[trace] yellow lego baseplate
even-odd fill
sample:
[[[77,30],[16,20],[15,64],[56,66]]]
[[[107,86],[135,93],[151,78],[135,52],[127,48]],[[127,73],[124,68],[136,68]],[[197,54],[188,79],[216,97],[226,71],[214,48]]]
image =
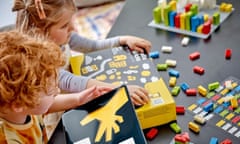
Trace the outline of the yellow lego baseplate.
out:
[[[165,83],[161,77],[159,80],[154,82],[146,83],[144,87],[149,91],[151,101],[147,104],[141,107],[136,109],[137,116],[140,122],[142,129],[144,129],[161,125],[166,124],[172,121],[176,120],[176,106],[175,102],[170,93]]]

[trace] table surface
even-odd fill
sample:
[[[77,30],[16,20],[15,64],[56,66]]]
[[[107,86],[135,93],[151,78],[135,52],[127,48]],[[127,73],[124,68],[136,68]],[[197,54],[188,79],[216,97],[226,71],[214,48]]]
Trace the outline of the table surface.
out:
[[[180,76],[177,81],[178,84],[185,82],[192,87],[196,87],[201,84],[206,87],[209,83],[217,81],[221,82],[230,76],[233,76],[240,79],[240,69],[239,65],[240,49],[238,43],[240,40],[240,36],[237,35],[240,30],[240,21],[239,17],[240,7],[238,0],[227,0],[226,2],[232,3],[235,10],[226,21],[224,21],[216,31],[206,40],[198,38],[190,37],[190,44],[186,47],[182,47],[181,42],[183,35],[154,28],[148,26],[148,23],[152,21],[152,10],[157,4],[157,0],[127,0],[120,14],[107,37],[123,35],[132,35],[148,39],[152,44],[152,51],[161,51],[161,46],[172,46],[174,51],[170,54],[164,54],[160,53],[160,58],[152,60],[155,64],[164,63],[166,59],[175,59],[177,62],[176,70],[180,72]],[[225,135],[223,131],[218,131],[213,127],[205,126],[199,135],[189,132],[190,137],[195,144],[203,144],[209,143],[210,138],[213,136],[221,136],[220,139],[228,138],[229,134]],[[147,142],[150,144],[168,144],[175,135],[167,125],[159,126],[159,135],[153,140]],[[186,106],[196,101],[196,97],[187,97],[181,92],[179,96],[175,97],[176,105],[184,105]],[[193,119],[187,112],[185,115],[178,115],[177,121],[183,132],[188,131],[187,123]],[[62,130],[61,122],[49,143],[63,143],[64,138],[64,134]],[[201,76],[193,73],[191,68],[195,65],[199,65],[205,68],[205,74]],[[201,58],[196,61],[190,61],[188,57],[190,53],[194,52],[198,50],[201,54]],[[233,53],[230,60],[225,59],[225,48],[231,48]],[[169,77],[167,72],[159,72],[159,75],[168,83]],[[226,1],[218,0],[218,4]],[[235,137],[234,141],[240,141]]]
[[[152,51],[160,51],[160,58],[152,60],[155,64],[164,63],[166,59],[175,59],[177,62],[176,70],[180,72],[180,76],[177,81],[178,84],[185,82],[192,87],[196,87],[201,84],[206,87],[210,83],[217,81],[221,82],[225,80],[227,77],[232,76],[240,79],[240,68],[239,64],[240,50],[239,45],[240,37],[238,33],[240,29],[239,25],[240,21],[239,17],[240,7],[239,2],[235,0],[218,0],[218,6],[222,2],[232,3],[235,10],[208,39],[205,39],[190,37],[190,44],[186,47],[181,46],[181,41],[184,35],[179,34],[159,29],[153,28],[148,26],[148,23],[152,21],[152,9],[157,6],[157,0],[127,0],[119,16],[108,35],[110,37],[121,35],[132,35],[141,37],[149,40],[152,44]],[[205,143],[209,143],[210,138],[213,136],[221,136],[220,141],[229,136],[225,135],[222,130],[218,131],[216,129],[206,126],[201,132],[201,133],[197,135],[190,133],[190,138],[192,138],[193,142],[197,144]],[[153,140],[147,142],[150,144],[160,144],[158,143],[168,144],[175,134],[170,130],[168,126],[159,126],[160,131],[157,137]],[[178,97],[175,97],[176,105],[183,105],[187,106],[196,101],[197,97],[187,97],[181,92]],[[187,122],[192,120],[192,117],[187,116],[187,115],[178,115],[177,121],[183,131],[188,131]],[[192,67],[196,65],[202,66],[205,70],[205,74],[201,76],[193,73]],[[189,61],[189,54],[198,50],[201,54],[200,59],[196,61]],[[161,47],[164,45],[173,47],[173,52],[170,54],[161,54]],[[232,57],[229,61],[225,59],[225,48],[232,48]],[[167,72],[159,72],[160,76],[168,83],[169,77]],[[240,141],[235,136],[235,141]]]

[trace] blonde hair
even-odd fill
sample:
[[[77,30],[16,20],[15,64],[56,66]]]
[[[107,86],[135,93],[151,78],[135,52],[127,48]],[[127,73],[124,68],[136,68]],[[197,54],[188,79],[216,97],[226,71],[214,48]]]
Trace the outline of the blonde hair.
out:
[[[41,12],[47,17],[41,18],[41,17],[38,12],[38,7],[36,4],[36,0],[15,0],[14,7],[13,5],[12,11],[17,11],[17,15],[16,26],[17,28],[21,28],[23,31],[27,31],[32,28],[37,28],[43,32],[44,34],[48,34],[48,29],[59,22],[62,16],[64,8],[74,12],[76,11],[76,8],[73,0],[40,0],[40,4],[43,8]]]
[[[20,106],[28,107],[32,108],[39,103],[39,94],[42,93],[48,95],[53,92],[48,88],[57,88],[58,83],[58,79],[57,77],[59,68],[60,68],[65,64],[63,56],[61,51],[58,45],[53,42],[47,41],[47,39],[39,36],[35,36],[24,34],[15,30],[12,31],[0,33],[0,103],[1,109],[8,108],[14,103]]]

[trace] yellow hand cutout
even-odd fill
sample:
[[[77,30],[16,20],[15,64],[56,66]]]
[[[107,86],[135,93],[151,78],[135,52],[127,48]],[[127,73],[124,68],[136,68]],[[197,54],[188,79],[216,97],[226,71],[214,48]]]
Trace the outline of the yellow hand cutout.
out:
[[[127,96],[124,88],[121,88],[112,98],[112,99],[108,101],[108,103],[104,106],[89,114],[81,121],[80,122],[81,125],[85,125],[88,123],[89,123],[95,119],[97,119],[100,123],[97,134],[95,140],[95,142],[99,142],[104,133],[105,131],[106,133],[106,141],[111,141],[112,137],[112,128],[114,131],[114,133],[117,133],[121,130],[116,122],[116,121],[120,123],[124,122],[123,117],[115,114],[128,100],[128,98]]]

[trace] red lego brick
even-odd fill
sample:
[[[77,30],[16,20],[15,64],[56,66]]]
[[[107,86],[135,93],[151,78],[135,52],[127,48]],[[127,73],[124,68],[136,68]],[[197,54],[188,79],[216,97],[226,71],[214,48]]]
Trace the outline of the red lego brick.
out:
[[[232,51],[231,49],[227,48],[225,51],[225,58],[227,59],[231,59]]]
[[[176,106],[176,113],[179,114],[184,114],[185,112],[185,107],[183,106]]]
[[[226,139],[221,142],[219,143],[222,144],[232,144],[232,141],[230,139]]]
[[[189,96],[196,96],[197,94],[197,90],[193,88],[190,88],[186,90],[186,95]]]
[[[193,71],[195,73],[196,73],[200,75],[204,74],[205,71],[204,68],[203,68],[199,66],[194,66]]]
[[[157,136],[158,132],[158,129],[156,128],[151,128],[146,135],[146,137],[148,140],[152,140],[153,139]]]
[[[200,52],[196,51],[197,52],[194,52],[189,55],[189,59],[192,60],[192,61],[200,58]]]

